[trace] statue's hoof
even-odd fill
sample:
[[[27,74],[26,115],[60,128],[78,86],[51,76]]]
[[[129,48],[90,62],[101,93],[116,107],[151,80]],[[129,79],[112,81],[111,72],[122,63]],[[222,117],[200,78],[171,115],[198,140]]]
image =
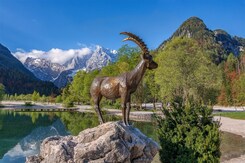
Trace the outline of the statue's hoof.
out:
[[[127,121],[126,126],[133,126],[133,122],[128,122]]]

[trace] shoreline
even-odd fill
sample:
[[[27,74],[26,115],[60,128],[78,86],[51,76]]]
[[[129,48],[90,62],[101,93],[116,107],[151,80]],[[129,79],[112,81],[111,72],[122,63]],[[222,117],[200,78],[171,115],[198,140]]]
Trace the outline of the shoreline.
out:
[[[35,105],[31,106],[25,106],[25,101],[2,101],[1,104],[5,106],[1,108],[0,109],[0,110],[4,110],[25,109],[30,109],[30,108],[34,110],[36,109],[40,109],[45,112],[45,109],[55,109],[55,111],[59,110],[60,109],[65,109],[69,110],[69,107],[68,109],[57,103],[56,104],[52,103],[49,103],[31,102]],[[220,130],[242,136],[244,139],[245,137],[245,120],[240,120],[219,116],[214,116],[214,120],[217,120],[221,122]],[[153,112],[154,111],[131,111],[130,115],[130,119],[136,121],[150,122],[152,118]],[[226,112],[235,111],[239,112],[240,111],[244,111],[244,107],[228,107],[214,106],[213,110],[215,111],[213,112]],[[77,112],[82,112],[95,113],[95,112],[90,105],[76,105],[73,109],[75,108]],[[239,157],[233,158],[229,160],[223,161],[221,162],[226,163],[240,163],[245,162],[245,155],[240,155]],[[108,113],[107,114],[111,115],[122,116],[122,114],[121,110],[117,109],[107,109],[103,108],[102,110],[106,111]],[[160,110],[159,112],[154,113],[161,114]]]
[[[0,107],[1,110],[28,109],[40,111],[60,111],[70,111],[68,110],[82,112],[95,113],[95,112],[90,105],[75,105],[74,107],[70,108],[63,107],[62,104],[58,103],[49,103],[31,102],[35,105],[31,106],[25,106],[25,101],[2,101],[1,104],[5,106],[1,108]],[[214,120],[220,120],[221,125],[219,130],[229,132],[234,134],[239,135],[245,138],[245,120],[240,120],[219,116],[215,116],[214,114]],[[161,111],[158,111],[154,112],[151,110],[147,111],[131,111],[130,114],[130,118],[131,120],[149,122],[153,119],[152,118],[153,114],[162,115]],[[230,107],[214,106],[213,109],[215,113],[220,112],[241,111],[245,111],[244,109],[245,107]],[[107,114],[111,115],[122,116],[122,111],[119,109],[112,109],[102,108],[102,110],[107,112]]]

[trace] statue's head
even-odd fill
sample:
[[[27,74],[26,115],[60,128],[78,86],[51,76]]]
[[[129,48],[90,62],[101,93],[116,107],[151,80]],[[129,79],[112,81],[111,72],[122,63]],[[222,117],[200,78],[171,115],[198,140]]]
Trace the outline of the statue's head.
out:
[[[130,37],[125,38],[123,41],[131,40],[132,41],[136,43],[141,49],[143,53],[142,52],[141,58],[145,61],[146,65],[147,68],[151,70],[154,69],[155,69],[159,66],[158,65],[153,59],[152,55],[150,55],[149,51],[145,43],[137,36],[129,32],[121,32],[120,34],[128,35]]]
[[[144,54],[143,57],[143,58],[145,61],[147,65],[147,68],[150,70],[155,69],[159,66],[158,65],[153,59],[152,55],[148,54]]]

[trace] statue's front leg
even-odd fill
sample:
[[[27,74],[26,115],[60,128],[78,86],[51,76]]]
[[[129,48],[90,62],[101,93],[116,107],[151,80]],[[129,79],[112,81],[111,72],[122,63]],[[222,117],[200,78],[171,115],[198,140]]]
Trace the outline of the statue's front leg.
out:
[[[126,114],[126,125],[129,126],[130,124],[129,123],[130,117],[129,119],[131,107],[131,99],[129,95],[127,102],[126,107],[127,105]]]

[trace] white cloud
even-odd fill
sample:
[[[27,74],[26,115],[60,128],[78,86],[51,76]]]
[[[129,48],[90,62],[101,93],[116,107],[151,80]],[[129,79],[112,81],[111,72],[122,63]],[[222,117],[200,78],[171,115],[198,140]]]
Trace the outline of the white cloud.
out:
[[[17,49],[17,52],[13,53],[13,55],[17,58],[23,63],[25,62],[26,58],[30,57],[35,58],[43,58],[48,60],[54,63],[58,63],[62,65],[71,59],[75,57],[82,57],[82,56],[91,54],[93,51],[93,49],[89,47],[85,47],[78,49],[74,49],[64,50],[57,48],[52,48],[52,49],[48,51],[36,50],[37,49],[32,50],[29,52],[27,52],[22,49]]]

